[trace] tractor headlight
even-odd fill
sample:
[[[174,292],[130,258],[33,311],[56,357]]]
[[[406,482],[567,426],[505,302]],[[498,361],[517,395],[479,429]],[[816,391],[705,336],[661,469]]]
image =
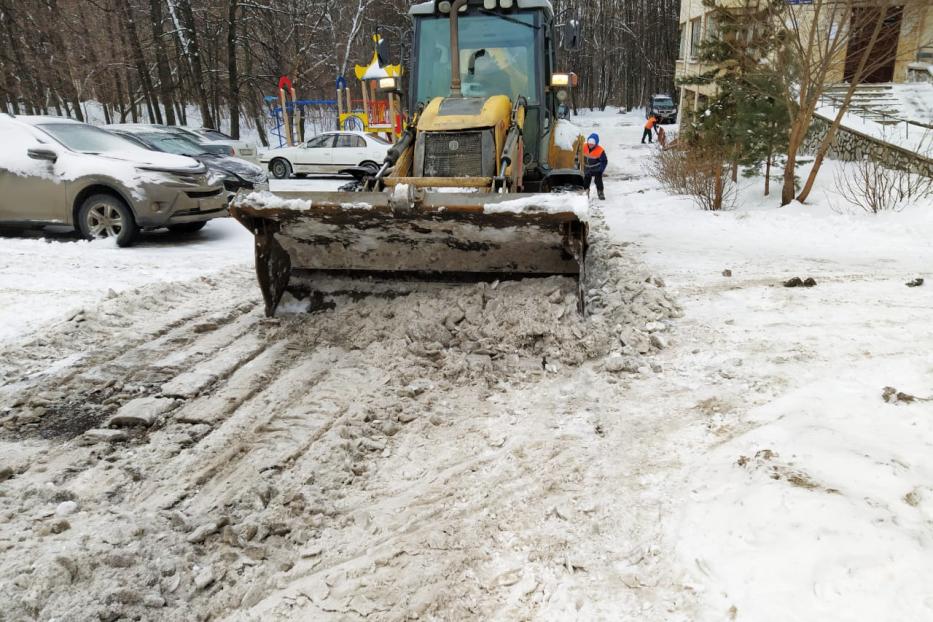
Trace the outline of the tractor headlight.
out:
[[[577,86],[577,75],[571,72],[572,73],[558,73],[552,74],[551,81],[551,88],[571,88]]]

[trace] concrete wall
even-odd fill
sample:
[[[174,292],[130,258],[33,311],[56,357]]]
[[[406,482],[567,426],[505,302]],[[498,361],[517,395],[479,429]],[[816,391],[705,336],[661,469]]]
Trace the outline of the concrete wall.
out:
[[[897,147],[841,126],[837,132],[827,157],[844,161],[858,161],[867,157],[881,162],[891,168],[929,176],[933,176],[933,159],[909,150]],[[828,119],[816,116],[801,151],[805,155],[814,155],[828,131],[832,122]],[[921,127],[916,131],[923,131]]]
[[[910,4],[905,4],[904,15],[894,77],[894,81],[898,83],[908,82],[909,77],[909,65],[917,62],[920,49],[927,47],[933,47],[933,7],[929,6],[929,2],[924,0]]]

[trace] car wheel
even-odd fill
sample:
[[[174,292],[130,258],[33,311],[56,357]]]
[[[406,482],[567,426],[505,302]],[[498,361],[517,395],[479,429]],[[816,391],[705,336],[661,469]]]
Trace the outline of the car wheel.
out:
[[[289,161],[279,158],[272,161],[270,165],[270,170],[273,176],[277,179],[288,179],[292,173],[292,168]]]
[[[369,167],[374,168],[378,170],[379,169],[379,165],[375,162],[370,160],[366,160],[366,161],[361,162],[359,166],[362,167]]]
[[[81,234],[87,239],[110,238],[115,238],[118,246],[127,247],[134,244],[139,232],[139,228],[131,211],[122,200],[114,196],[106,194],[96,194],[86,199],[79,210],[78,221],[78,227]]]
[[[202,222],[183,223],[168,226],[168,230],[172,232],[183,233],[191,233],[199,231],[205,227],[207,221],[200,221]]]

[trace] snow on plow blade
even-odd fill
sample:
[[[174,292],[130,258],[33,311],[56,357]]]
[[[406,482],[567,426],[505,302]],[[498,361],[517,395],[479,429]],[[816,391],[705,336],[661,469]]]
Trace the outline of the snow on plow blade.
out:
[[[586,249],[586,197],[581,194],[506,194],[427,192],[397,187],[395,193],[298,192],[256,193],[236,197],[229,212],[255,235],[256,268],[267,316],[273,315],[283,295],[296,276],[323,272],[385,278],[411,278],[441,281],[488,280],[564,274],[581,279]]]

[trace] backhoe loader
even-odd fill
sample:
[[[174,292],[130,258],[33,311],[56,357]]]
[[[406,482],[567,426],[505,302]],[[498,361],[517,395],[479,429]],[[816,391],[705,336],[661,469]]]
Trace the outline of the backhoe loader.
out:
[[[255,234],[256,266],[267,315],[273,315],[286,290],[301,298],[316,290],[315,281],[334,275],[393,281],[428,279],[438,281],[489,280],[565,274],[581,281],[587,245],[587,198],[583,191],[583,140],[574,126],[556,114],[577,77],[555,71],[559,36],[565,49],[578,50],[581,38],[578,20],[570,19],[559,29],[549,0],[437,0],[412,6],[414,33],[408,92],[411,122],[379,168],[363,173],[358,191],[257,193],[236,197],[230,213]],[[379,88],[400,92],[399,78],[383,78]]]

